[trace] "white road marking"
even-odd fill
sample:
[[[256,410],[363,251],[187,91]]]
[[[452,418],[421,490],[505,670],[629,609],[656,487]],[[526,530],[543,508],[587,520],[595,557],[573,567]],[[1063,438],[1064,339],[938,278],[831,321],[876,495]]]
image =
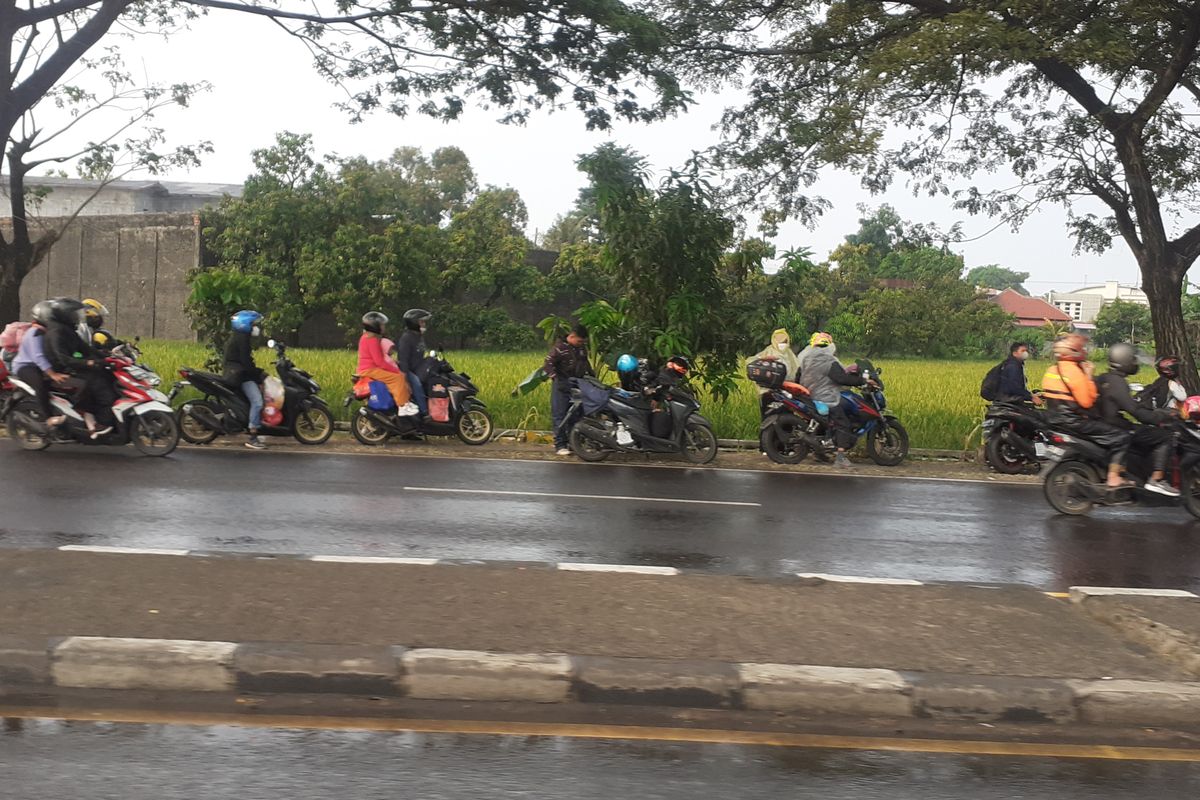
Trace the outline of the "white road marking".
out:
[[[671,567],[629,565],[596,564],[560,562],[555,565],[558,570],[567,571],[628,573],[652,575],[678,575],[680,570]]]
[[[1183,590],[1146,588],[1077,586],[1071,586],[1068,591],[1071,598],[1093,596],[1135,596],[1158,597],[1187,598],[1197,598],[1196,594]]]
[[[97,553],[128,554],[176,556],[188,556],[192,552],[188,550],[178,549],[140,548],[111,546],[67,545],[57,548],[62,551],[92,552]]]
[[[761,507],[761,503],[747,502],[670,498],[579,494],[473,489],[423,487],[404,486],[404,491],[442,493],[474,494],[501,496],[605,500],[621,500],[664,503],[710,505],[746,507]]]
[[[316,555],[310,556],[307,560],[318,562],[349,563],[395,564],[430,566],[438,564],[439,559],[425,558],[386,557],[366,556]]]
[[[919,586],[924,586],[923,582],[910,579],[884,578],[825,574],[821,573],[795,573],[802,578],[818,578],[829,582],[886,585]]]

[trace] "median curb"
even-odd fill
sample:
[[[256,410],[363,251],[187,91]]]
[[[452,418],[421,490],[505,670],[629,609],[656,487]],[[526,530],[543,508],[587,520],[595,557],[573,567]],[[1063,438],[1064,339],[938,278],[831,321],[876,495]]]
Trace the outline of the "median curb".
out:
[[[50,689],[257,694],[324,694],[476,702],[591,704],[738,710],[782,715],[1058,724],[1068,723],[1200,729],[1200,682],[1016,678],[807,665],[577,656],[559,653],[504,653],[395,646],[250,642],[244,643],[81,636],[38,640],[0,639],[0,694],[47,696]]]

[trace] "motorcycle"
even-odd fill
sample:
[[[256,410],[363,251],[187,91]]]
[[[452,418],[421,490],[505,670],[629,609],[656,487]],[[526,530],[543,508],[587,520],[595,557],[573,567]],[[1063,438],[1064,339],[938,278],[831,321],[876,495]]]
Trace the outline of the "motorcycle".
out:
[[[172,402],[184,388],[189,386],[203,394],[203,399],[186,401],[177,410],[181,436],[187,442],[200,445],[211,443],[219,436],[248,431],[249,403],[240,386],[226,380],[220,375],[184,367],[179,370],[180,381],[175,382],[168,397]],[[292,360],[287,357],[285,344],[271,339],[267,346],[276,352],[276,371],[285,391],[279,419],[273,424],[265,414],[259,435],[292,436],[303,445],[318,445],[325,443],[334,432],[334,419],[325,401],[319,396],[320,386],[308,372],[297,368]]]
[[[151,456],[165,456],[176,450],[180,437],[179,428],[166,396],[147,382],[132,361],[126,358],[110,356],[105,358],[105,364],[112,372],[119,394],[112,408],[117,423],[112,431],[96,439],[91,438],[84,418],[71,404],[69,391],[51,386],[51,400],[55,413],[65,417],[66,421],[52,429],[47,427],[41,406],[32,387],[15,378],[11,379],[15,400],[7,419],[8,435],[27,450],[43,450],[52,444],[77,443],[92,445],[125,445],[131,443],[143,454]]]
[[[760,443],[769,458],[777,463],[796,464],[804,460],[811,451],[818,460],[831,461],[836,453],[827,407],[811,398],[804,386],[791,382],[782,382],[777,389],[768,387],[770,393],[760,428]],[[869,360],[858,360],[855,367],[863,377],[874,384],[842,392],[840,402],[856,440],[865,437],[866,452],[875,463],[884,466],[896,466],[906,458],[909,450],[909,438],[906,430],[896,417],[888,413],[881,373]]]
[[[14,391],[14,387],[11,381],[10,366],[8,360],[0,360],[0,423],[4,422],[16,401]]]
[[[611,387],[593,378],[572,379],[571,404],[562,424],[567,429],[570,448],[581,460],[600,463],[615,452],[679,454],[693,464],[707,464],[716,457],[718,444],[710,422],[699,413],[700,405],[693,394],[679,385],[667,388],[662,399],[656,403],[641,392]]]
[[[1038,471],[1046,457],[1046,448],[1049,443],[1049,428],[1044,412],[1032,405],[1021,402],[1001,402],[997,401],[988,407],[982,427],[985,444],[984,453],[986,463],[998,472],[1005,474],[1015,474]]]
[[[425,390],[431,416],[421,421],[414,415],[397,415],[396,410],[374,410],[365,403],[370,391],[358,375],[351,376],[354,385],[345,398],[344,407],[356,402],[364,403],[352,415],[351,432],[360,443],[370,446],[381,445],[394,436],[456,436],[467,445],[478,446],[490,442],[493,434],[493,420],[484,402],[478,398],[479,390],[468,374],[455,371],[449,362],[436,351],[430,351],[417,373]]]
[[[1126,477],[1134,479],[1137,485],[1111,490],[1105,485],[1110,451],[1094,442],[1075,434],[1053,431],[1049,435],[1048,455],[1051,465],[1043,484],[1044,495],[1051,506],[1062,515],[1085,515],[1096,505],[1107,506],[1138,504],[1152,506],[1183,506],[1193,517],[1200,518],[1200,429],[1195,424],[1174,419],[1168,425],[1173,435],[1175,443],[1166,478],[1180,493],[1180,497],[1171,497],[1147,491],[1144,486],[1152,471],[1150,458],[1131,450],[1126,461]]]

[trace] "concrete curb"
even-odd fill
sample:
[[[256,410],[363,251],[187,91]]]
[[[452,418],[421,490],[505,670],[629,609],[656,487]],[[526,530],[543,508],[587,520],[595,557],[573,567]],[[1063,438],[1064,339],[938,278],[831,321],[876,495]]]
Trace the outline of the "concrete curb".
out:
[[[245,643],[93,637],[67,637],[39,641],[0,639],[0,692],[46,694],[48,688],[266,694],[273,693],[329,694],[459,701],[606,704],[721,709],[857,718],[932,719],[989,722],[1085,723],[1112,726],[1148,726],[1200,729],[1200,683],[1120,680],[1037,679],[784,664],[758,664],[581,656],[552,653],[506,653],[386,646],[251,642]]]
[[[1160,656],[1186,671],[1189,675],[1200,678],[1200,641],[1194,636],[1148,616],[1124,601],[1141,598],[1162,598],[1170,601],[1200,606],[1200,597],[1191,592],[1180,590],[1116,588],[1106,587],[1070,587],[1070,600],[1086,614],[1118,631],[1124,638]]]

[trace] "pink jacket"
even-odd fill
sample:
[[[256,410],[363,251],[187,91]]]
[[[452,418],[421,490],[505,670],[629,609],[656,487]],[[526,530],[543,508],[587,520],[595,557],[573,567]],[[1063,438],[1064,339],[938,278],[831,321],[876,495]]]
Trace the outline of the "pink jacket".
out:
[[[386,357],[382,349],[381,338],[364,333],[360,339],[358,349],[358,363],[357,372],[361,374],[370,369],[378,369],[397,373],[402,372],[393,360]]]

